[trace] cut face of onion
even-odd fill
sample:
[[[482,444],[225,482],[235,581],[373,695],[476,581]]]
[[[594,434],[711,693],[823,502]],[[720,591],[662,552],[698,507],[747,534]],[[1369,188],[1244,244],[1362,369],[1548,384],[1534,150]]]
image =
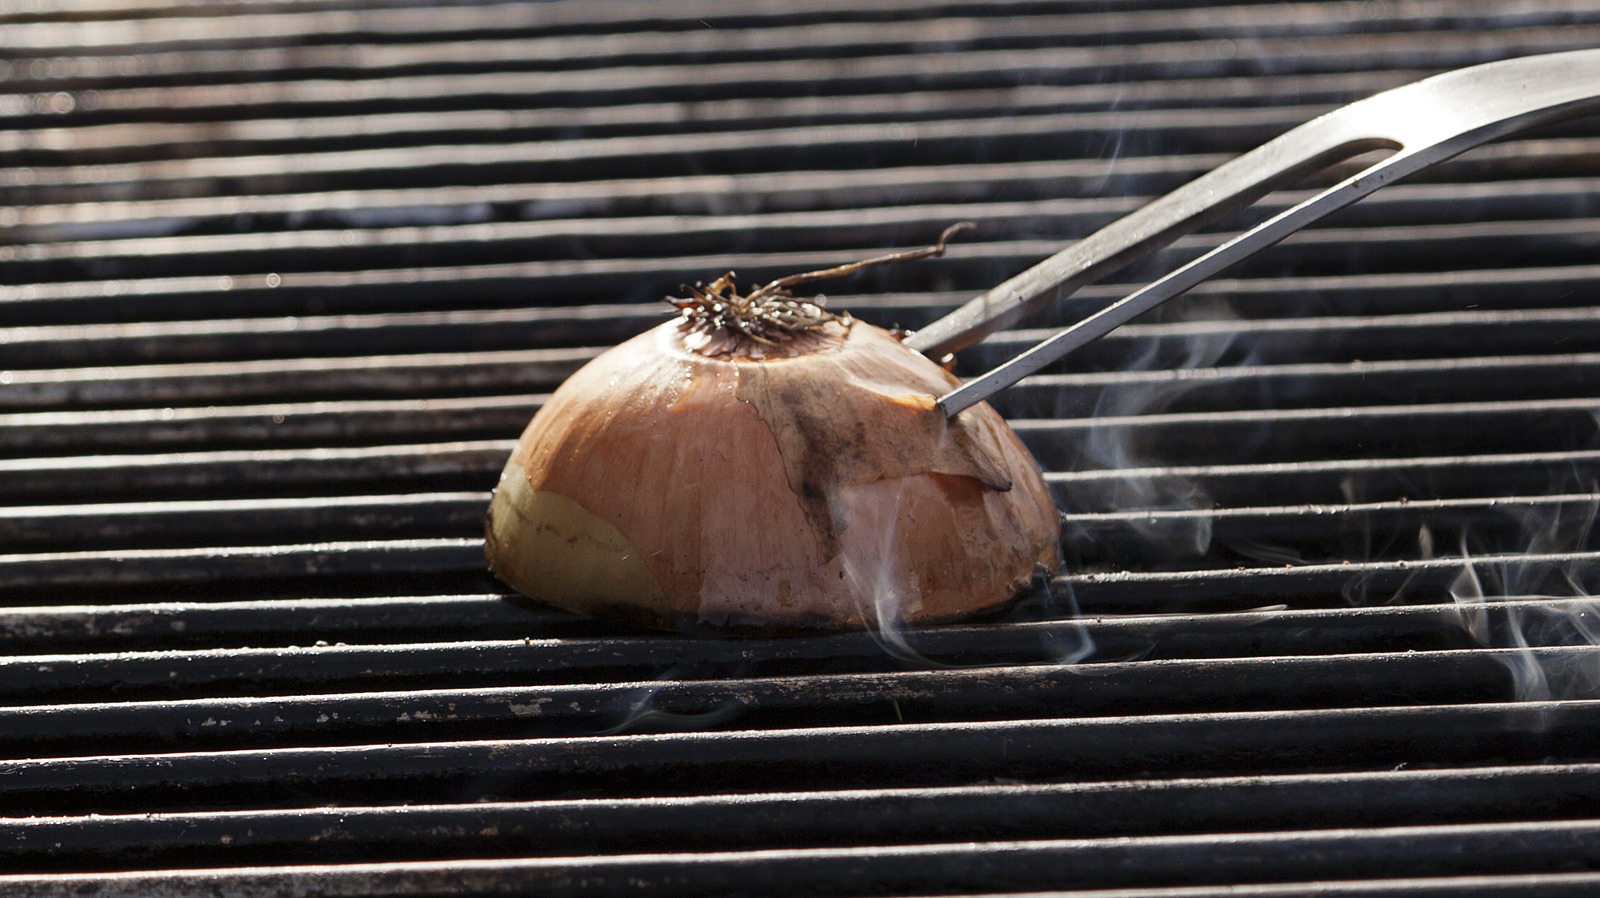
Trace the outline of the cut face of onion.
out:
[[[774,340],[678,318],[602,354],[563,384],[531,422],[503,471],[490,510],[486,549],[496,575],[533,599],[573,611],[671,629],[710,627],[782,630],[951,621],[1005,605],[1029,584],[1037,565],[1059,565],[1058,514],[1038,467],[1016,435],[986,403],[946,420],[934,401],[959,381],[881,328],[827,315]]]

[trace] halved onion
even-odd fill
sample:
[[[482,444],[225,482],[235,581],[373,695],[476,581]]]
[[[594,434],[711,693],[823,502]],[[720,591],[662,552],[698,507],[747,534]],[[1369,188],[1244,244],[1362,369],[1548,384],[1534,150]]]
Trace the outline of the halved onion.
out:
[[[598,356],[560,387],[530,423],[503,472],[491,506],[486,548],[495,573],[519,591],[542,602],[581,613],[672,629],[711,627],[786,629],[951,621],[1005,605],[1029,584],[1037,565],[1058,565],[1058,514],[1037,466],[1017,436],[986,403],[946,420],[934,400],[959,381],[881,328],[825,313],[778,290],[783,302],[766,306],[768,313],[799,317],[801,324],[767,329],[715,319],[707,303]]]

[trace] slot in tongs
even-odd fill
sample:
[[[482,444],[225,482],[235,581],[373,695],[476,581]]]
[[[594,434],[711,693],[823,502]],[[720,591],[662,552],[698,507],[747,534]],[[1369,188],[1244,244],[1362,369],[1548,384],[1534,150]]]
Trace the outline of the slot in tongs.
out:
[[[909,338],[907,344],[935,359],[966,347],[1043,305],[1064,296],[1208,223],[1312,172],[1375,149],[1394,149],[1385,159],[1273,217],[940,398],[939,407],[950,417],[1307,225],[1395,181],[1489,141],[1519,131],[1600,110],[1600,48],[1527,57],[1456,70],[1375,95],[1314,119],[1231,161],[1104,228],[960,307]]]

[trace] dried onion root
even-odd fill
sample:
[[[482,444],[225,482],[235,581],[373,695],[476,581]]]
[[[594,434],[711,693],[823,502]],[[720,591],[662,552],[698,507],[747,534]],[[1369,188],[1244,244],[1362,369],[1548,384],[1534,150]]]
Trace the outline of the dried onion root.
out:
[[[504,469],[490,509],[486,548],[495,574],[533,599],[576,612],[671,629],[720,628],[781,630],[950,621],[1005,605],[1028,585],[1037,564],[1058,565],[1058,514],[1037,466],[1017,436],[986,403],[946,420],[934,401],[959,381],[886,331],[789,296],[788,287],[873,264],[942,252],[943,238],[936,247],[782,279],[740,298],[729,275],[679,301],[681,316],[603,353],[564,383],[530,423]]]

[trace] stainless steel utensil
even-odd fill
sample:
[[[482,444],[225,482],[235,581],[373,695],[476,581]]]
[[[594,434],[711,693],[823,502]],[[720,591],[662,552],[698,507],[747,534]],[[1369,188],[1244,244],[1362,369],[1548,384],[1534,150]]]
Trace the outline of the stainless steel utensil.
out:
[[[1600,49],[1549,54],[1496,62],[1445,73],[1350,104],[1293,129],[1117,221],[971,301],[910,337],[906,344],[933,357],[961,349],[1010,324],[1047,301],[1060,298],[1199,227],[1311,172],[1374,149],[1393,148],[1394,154],[1285,211],[1059,333],[1017,357],[940,398],[939,406],[950,417],[1312,222],[1391,183],[1483,143],[1522,130],[1600,110]]]

